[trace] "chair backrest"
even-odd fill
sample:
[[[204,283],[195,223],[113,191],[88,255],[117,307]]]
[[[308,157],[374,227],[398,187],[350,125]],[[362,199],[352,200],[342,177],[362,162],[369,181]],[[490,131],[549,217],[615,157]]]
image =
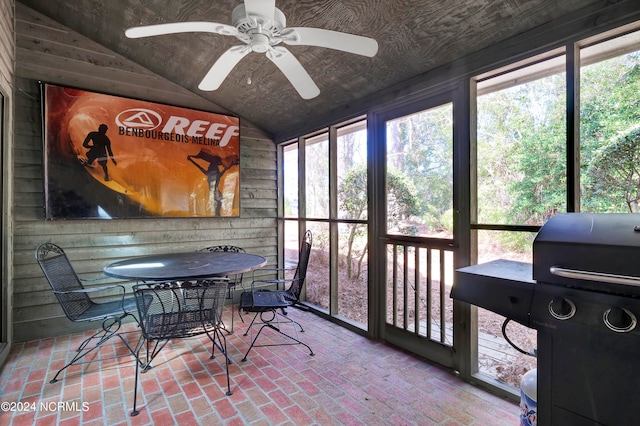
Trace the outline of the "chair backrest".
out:
[[[220,252],[227,252],[244,253],[246,252],[243,248],[235,246],[229,245],[219,245],[217,246],[212,246],[201,249],[198,251]]]
[[[219,245],[217,246],[210,246],[199,250],[199,251],[220,252],[246,253],[245,249],[236,246],[230,245]],[[234,275],[230,278],[232,278],[229,285],[234,287],[242,282],[243,278],[243,274],[242,273]]]
[[[75,321],[88,309],[95,304],[86,293],[82,292],[76,293],[59,293],[61,292],[85,289],[62,248],[52,243],[42,243],[36,250],[36,259],[57,299],[69,319]]]
[[[133,286],[134,294],[139,315],[142,332],[146,340],[158,340],[189,337],[209,332],[222,325],[222,313],[227,285],[227,280],[198,280],[191,281],[152,283],[140,284]]]
[[[312,234],[310,230],[307,230],[304,235],[299,254],[298,262],[292,282],[287,292],[292,301],[299,301],[302,288],[304,284],[312,246]]]

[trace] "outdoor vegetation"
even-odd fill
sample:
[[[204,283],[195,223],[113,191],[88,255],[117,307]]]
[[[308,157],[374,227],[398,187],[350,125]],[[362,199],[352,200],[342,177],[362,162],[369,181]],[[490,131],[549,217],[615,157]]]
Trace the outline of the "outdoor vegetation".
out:
[[[488,224],[527,225],[541,225],[554,214],[566,211],[566,86],[564,73],[558,73],[483,95],[478,98],[478,222]],[[638,212],[640,180],[639,158],[640,148],[640,51],[623,55],[581,67],[580,107],[580,210],[587,212]],[[535,358],[512,350],[505,341],[493,341],[491,349],[479,348],[479,370],[517,387],[521,376],[536,365]],[[502,257],[530,262],[534,233],[522,232],[479,231],[478,262]],[[507,330],[509,336],[520,348],[530,351],[536,347],[536,332],[513,323]],[[479,331],[499,338],[503,318],[479,308]],[[494,356],[495,345],[508,354],[507,359]]]
[[[491,81],[484,82],[477,100],[477,163],[477,223],[488,225],[542,225],[554,214],[567,211],[566,80],[563,67],[551,67],[531,78],[513,78],[517,83],[491,86]],[[585,60],[580,73],[580,144],[579,149],[580,211],[640,213],[640,50],[597,62]],[[445,238],[453,237],[453,104],[445,104],[387,122],[387,231],[391,234]],[[367,198],[366,129],[343,132],[338,139],[338,163],[337,206],[339,219],[343,220],[338,229],[339,273],[338,298],[339,314],[366,326],[367,260]],[[306,217],[329,219],[329,143],[326,135],[315,139],[306,146]],[[514,230],[484,231],[478,231],[478,262],[506,258],[530,262],[534,233]],[[307,282],[307,300],[325,309],[329,309],[328,268],[330,231],[327,223],[307,222],[314,230],[314,251],[323,251]],[[505,361],[483,353],[480,349],[480,370],[518,387],[520,375],[536,365],[534,358],[512,352]],[[297,161],[285,151],[285,162],[292,166],[289,179],[285,169],[285,212],[288,217],[297,217]],[[503,318],[479,309],[479,331],[500,339]],[[511,338],[528,350],[535,348],[535,331],[510,325]],[[434,281],[434,295],[448,294],[451,284]],[[439,315],[439,306],[452,308],[426,299],[423,292],[420,296],[420,304],[435,303],[432,315]],[[416,312],[399,312],[398,317],[411,316]],[[509,352],[508,344],[502,340],[503,350]],[[403,310],[402,304],[391,305],[394,309]],[[442,317],[451,322],[451,311]],[[409,270],[412,277],[424,274]]]
[[[453,232],[453,105],[448,103],[419,113],[389,121],[387,127],[387,232],[391,234],[452,238]]]
[[[478,97],[478,223],[541,225],[554,213],[566,211],[566,151],[565,84],[564,72]],[[580,113],[580,158],[581,210],[593,212],[637,212],[639,173],[637,161],[640,125],[640,76],[639,51],[583,67],[581,71]],[[505,243],[515,250],[523,250],[522,246],[506,239]]]

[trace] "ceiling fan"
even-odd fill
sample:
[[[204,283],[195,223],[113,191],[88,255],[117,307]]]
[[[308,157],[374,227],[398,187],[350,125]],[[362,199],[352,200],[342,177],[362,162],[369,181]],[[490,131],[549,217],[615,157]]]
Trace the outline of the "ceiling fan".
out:
[[[287,27],[284,13],[275,7],[275,0],[244,0],[244,4],[237,5],[232,12],[232,25],[210,22],[183,22],[133,27],[126,30],[125,35],[130,38],[137,38],[187,32],[206,32],[236,37],[246,44],[231,47],[215,62],[198,86],[199,90],[210,91],[218,89],[227,76],[242,58],[251,52],[264,53],[281,71],[286,76],[303,99],[310,99],[315,97],[321,92],[304,68],[291,52],[280,44],[315,46],[339,50],[369,57],[374,57],[379,47],[375,39],[341,32],[322,29],[305,27]]]

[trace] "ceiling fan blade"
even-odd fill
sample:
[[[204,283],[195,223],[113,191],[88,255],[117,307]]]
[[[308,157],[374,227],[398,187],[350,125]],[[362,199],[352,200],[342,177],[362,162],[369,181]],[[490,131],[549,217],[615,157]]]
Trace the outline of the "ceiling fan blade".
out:
[[[378,45],[377,41],[371,38],[346,33],[323,29],[303,27],[293,27],[284,29],[282,33],[284,43],[291,45],[302,45],[323,47],[347,52],[365,56],[372,57],[376,55],[378,49]]]
[[[259,17],[269,22],[273,22],[274,18],[275,8],[275,0],[244,0],[245,10],[246,16],[250,19]]]
[[[218,60],[213,65],[198,86],[199,89],[205,91],[212,91],[218,89],[222,83],[231,71],[243,57],[247,55],[252,50],[247,46],[242,45],[238,46],[233,46],[220,56]]]
[[[319,89],[301,64],[289,50],[281,46],[273,46],[266,54],[269,59],[275,64],[288,79],[303,99],[310,99],[315,97],[320,93]]]
[[[180,22],[178,23],[172,23],[152,25],[133,27],[126,30],[125,35],[129,38],[137,38],[178,33],[191,32],[205,32],[214,33],[222,35],[231,35],[235,36],[239,33],[236,28],[230,25],[211,22]]]

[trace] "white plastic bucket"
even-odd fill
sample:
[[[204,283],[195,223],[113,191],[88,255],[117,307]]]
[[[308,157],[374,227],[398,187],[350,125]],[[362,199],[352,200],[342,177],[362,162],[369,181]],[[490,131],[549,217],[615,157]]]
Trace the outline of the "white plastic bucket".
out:
[[[521,408],[520,421],[521,426],[537,426],[537,369],[532,369],[522,376],[520,389],[521,393],[520,410]]]

